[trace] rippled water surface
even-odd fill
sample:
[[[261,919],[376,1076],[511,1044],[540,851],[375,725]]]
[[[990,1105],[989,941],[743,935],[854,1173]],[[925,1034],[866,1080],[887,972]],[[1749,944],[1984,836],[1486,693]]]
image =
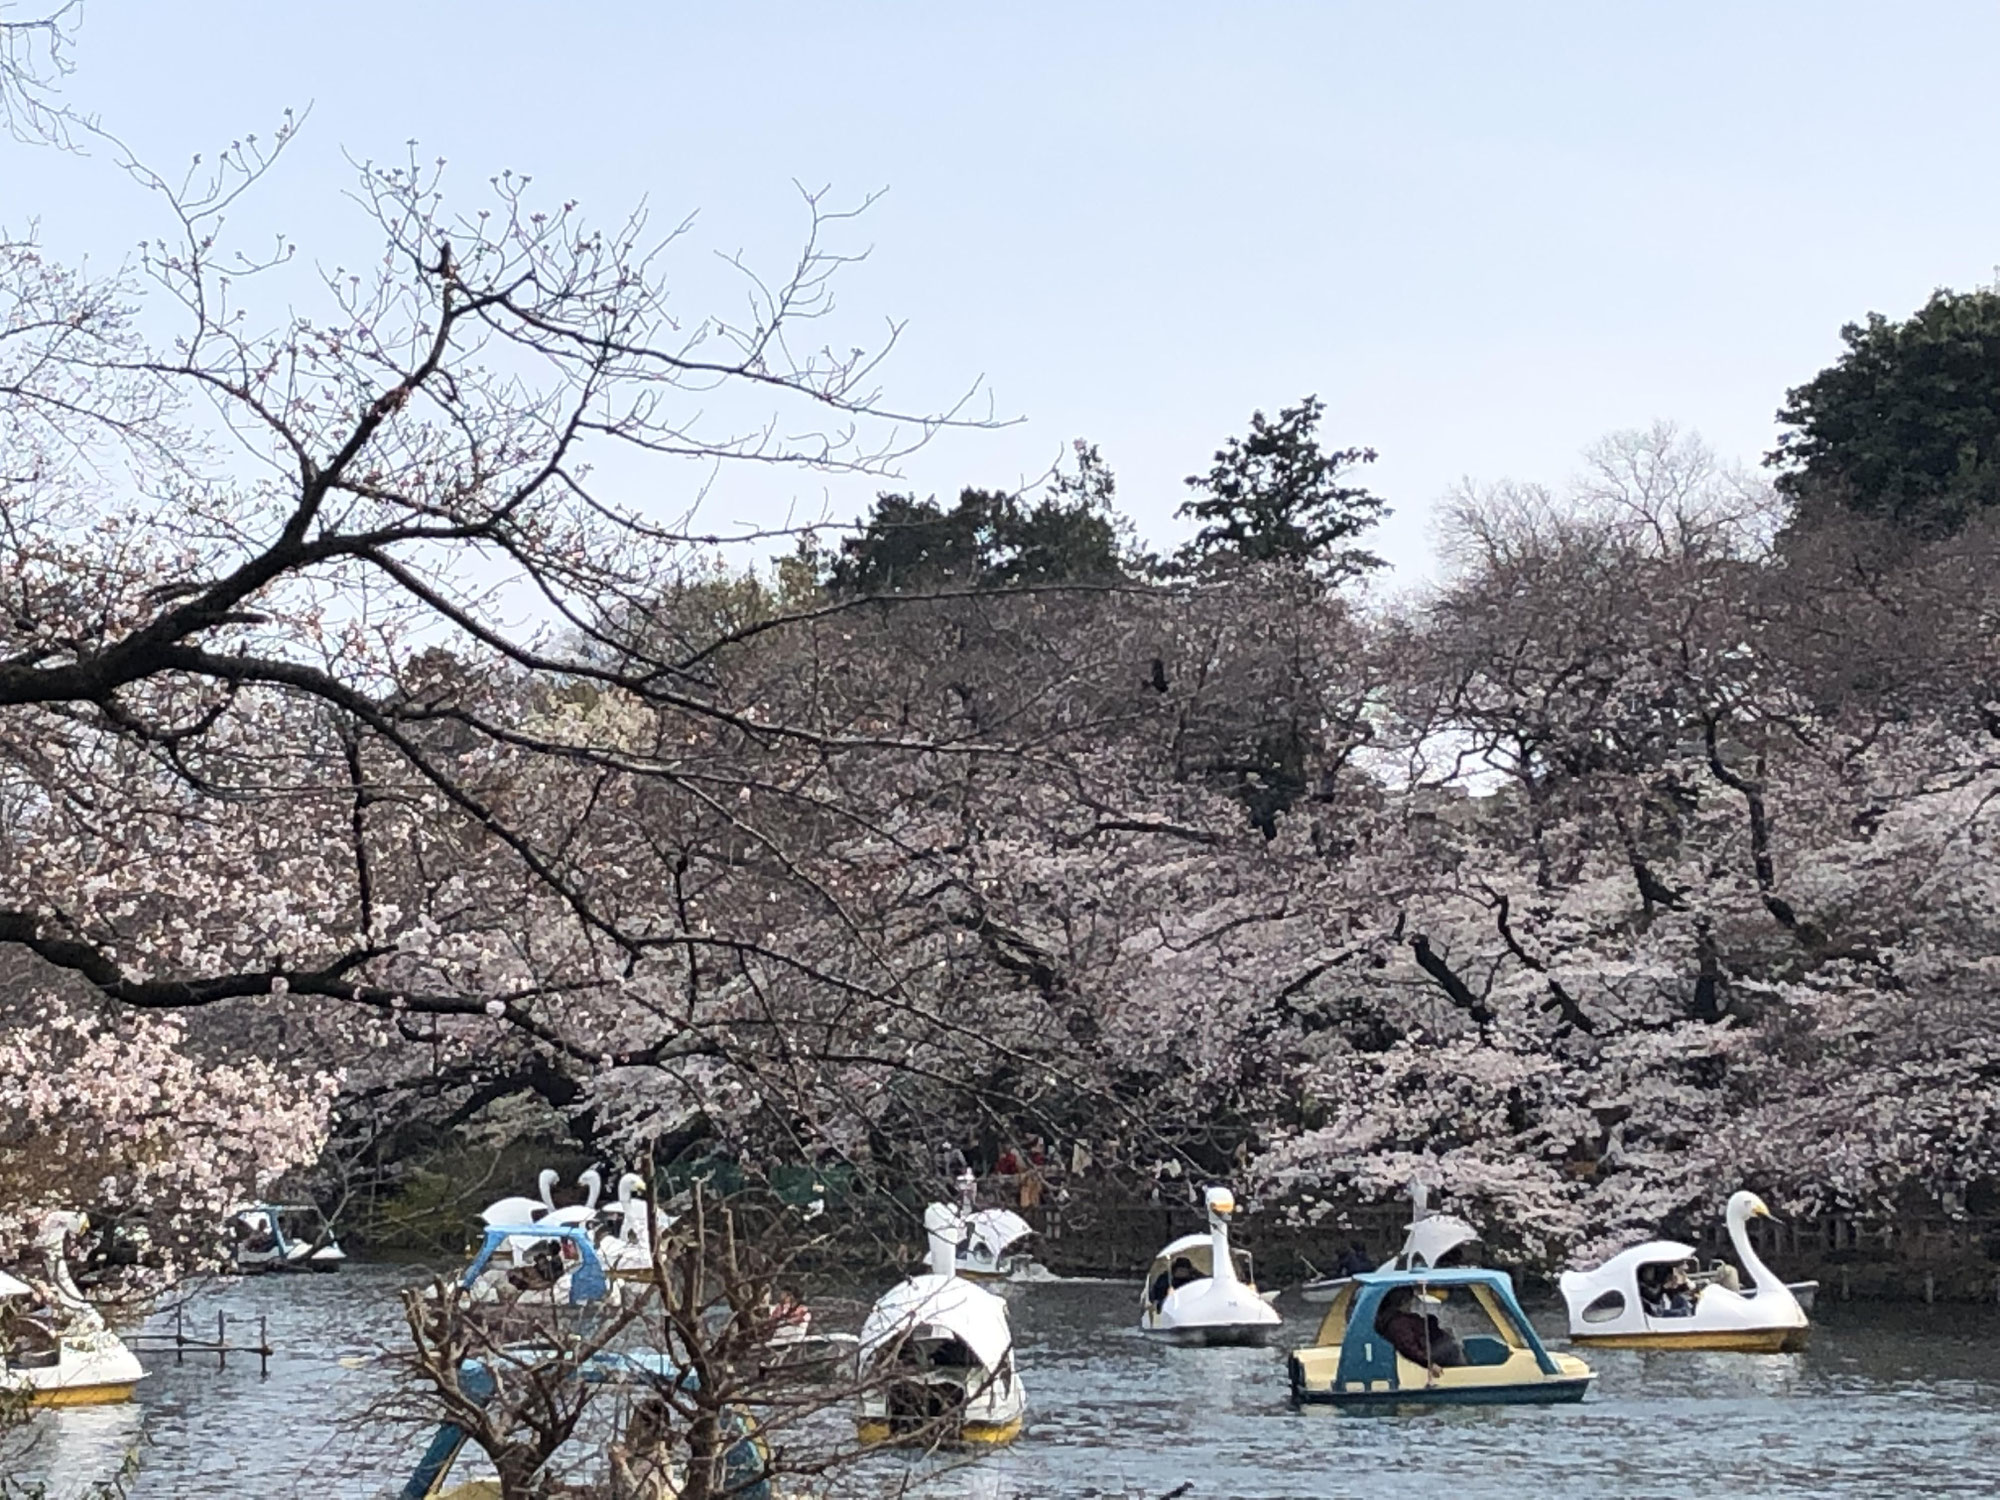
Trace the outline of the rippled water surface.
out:
[[[1062,1282],[1018,1289],[1011,1299],[1031,1416],[1019,1443],[945,1475],[898,1456],[872,1460],[885,1494],[911,1482],[940,1500],[1008,1500],[1044,1496],[1158,1497],[1188,1482],[1187,1497],[1477,1497],[1562,1496],[1695,1497],[2000,1493],[2000,1313],[1988,1308],[1822,1306],[1812,1347],[1802,1355],[1744,1356],[1593,1352],[1600,1381],[1582,1406],[1356,1415],[1287,1403],[1281,1351],[1159,1347],[1132,1331],[1136,1287]],[[28,1472],[53,1476],[57,1496],[116,1473],[126,1451],[138,1453],[134,1500],[375,1496],[401,1482],[414,1458],[409,1429],[377,1420],[396,1383],[370,1355],[394,1341],[401,1325],[394,1290],[414,1278],[407,1268],[357,1267],[333,1276],[219,1282],[193,1299],[188,1325],[211,1330],[218,1306],[248,1320],[267,1313],[277,1354],[265,1379],[253,1360],[144,1356],[151,1372],[134,1406],[39,1414]],[[1287,1300],[1287,1334],[1302,1342],[1315,1327],[1315,1310]],[[1560,1333],[1555,1308],[1532,1306],[1544,1334]]]

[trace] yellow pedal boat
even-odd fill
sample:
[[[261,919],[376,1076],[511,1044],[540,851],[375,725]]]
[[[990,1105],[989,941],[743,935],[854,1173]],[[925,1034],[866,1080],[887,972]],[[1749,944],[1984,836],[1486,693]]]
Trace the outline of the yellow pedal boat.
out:
[[[1455,1404],[1549,1404],[1581,1401],[1595,1374],[1575,1355],[1550,1353],[1519,1306],[1509,1276],[1488,1268],[1375,1272],[1356,1275],[1334,1293],[1313,1346],[1293,1350],[1287,1365],[1294,1400],[1354,1407]],[[1398,1316],[1411,1318],[1438,1342],[1429,1365],[1401,1354],[1391,1335],[1405,1336],[1391,1325]],[[1456,1329],[1446,1329],[1434,1313],[1404,1309],[1441,1307],[1447,1303]]]

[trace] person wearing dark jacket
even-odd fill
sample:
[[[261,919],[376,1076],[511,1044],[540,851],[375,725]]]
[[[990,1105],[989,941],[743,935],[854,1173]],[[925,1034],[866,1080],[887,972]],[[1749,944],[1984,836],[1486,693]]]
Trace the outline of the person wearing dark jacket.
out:
[[[1194,1264],[1186,1256],[1176,1256],[1168,1270],[1163,1271],[1155,1277],[1149,1289],[1149,1296],[1156,1309],[1160,1308],[1170,1292],[1201,1278]]]
[[[1463,1350],[1456,1336],[1444,1329],[1435,1315],[1417,1311],[1413,1287],[1396,1287],[1386,1294],[1376,1320],[1376,1331],[1390,1343],[1400,1355],[1438,1375],[1444,1367],[1465,1365]]]

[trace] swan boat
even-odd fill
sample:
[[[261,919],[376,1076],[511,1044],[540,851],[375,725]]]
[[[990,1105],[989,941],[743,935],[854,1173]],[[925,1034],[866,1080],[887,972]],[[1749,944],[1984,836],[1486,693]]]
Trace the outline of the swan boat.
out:
[[[891,1287],[874,1305],[863,1324],[857,1351],[857,1373],[863,1386],[856,1421],[861,1441],[905,1440],[931,1445],[949,1441],[977,1444],[1002,1444],[1020,1434],[1026,1408],[1025,1393],[1015,1369],[1013,1343],[1005,1299],[955,1274],[962,1215],[950,1205],[933,1203],[925,1211],[930,1270]]]
[[[1257,1291],[1248,1254],[1231,1249],[1227,1224],[1236,1204],[1229,1189],[1211,1185],[1204,1194],[1209,1233],[1186,1235],[1168,1244],[1154,1260],[1141,1293],[1140,1331],[1185,1343],[1217,1345],[1260,1345],[1272,1342],[1282,1327],[1282,1320],[1268,1297]],[[1186,1279],[1176,1279],[1183,1269],[1189,1273]]]
[[[1379,1271],[1432,1269],[1446,1263],[1448,1257],[1460,1258],[1481,1239],[1478,1230],[1466,1220],[1453,1215],[1435,1212],[1430,1208],[1427,1186],[1420,1181],[1411,1182],[1412,1215],[1399,1251],[1375,1269]],[[1300,1290],[1304,1300],[1314,1303],[1328,1303],[1352,1278],[1346,1274],[1307,1281]]]
[[[538,1175],[538,1197],[514,1195],[494,1201],[479,1213],[483,1228],[536,1224],[555,1210],[553,1191],[561,1176],[554,1168],[545,1168]],[[533,1241],[524,1237],[501,1245],[514,1267],[524,1266]]]
[[[1642,1349],[1680,1349],[1770,1353],[1803,1348],[1811,1327],[1797,1294],[1768,1268],[1749,1241],[1746,1225],[1752,1217],[1772,1217],[1766,1205],[1756,1194],[1741,1190],[1730,1197],[1724,1218],[1736,1257],[1752,1284],[1749,1291],[1736,1290],[1715,1279],[1695,1287],[1689,1311],[1669,1316],[1649,1311],[1640,1294],[1640,1274],[1645,1268],[1679,1266],[1695,1259],[1694,1247],[1675,1241],[1651,1241],[1625,1250],[1591,1271],[1566,1271],[1557,1283],[1567,1305],[1570,1341],[1579,1345]]]
[[[30,1406],[92,1405],[126,1401],[145,1372],[137,1359],[77,1289],[66,1262],[65,1243],[70,1234],[86,1232],[89,1222],[83,1214],[62,1212],[47,1215],[35,1242],[44,1266],[46,1286],[38,1289],[13,1276],[0,1272],[0,1397],[25,1395]]]
[[[531,1198],[524,1195],[516,1195],[497,1200],[481,1211],[480,1218],[486,1225],[529,1223],[537,1221],[555,1209],[553,1192],[560,1175],[554,1168],[545,1168],[538,1175],[538,1197]]]
[[[1287,1364],[1293,1400],[1356,1407],[1452,1404],[1551,1404],[1581,1401],[1595,1375],[1579,1357],[1548,1351],[1522,1311],[1507,1273],[1483,1268],[1366,1272],[1353,1277],[1334,1293],[1312,1346],[1293,1349]],[[1461,1289],[1466,1295],[1462,1320],[1478,1324],[1480,1331],[1456,1336],[1463,1362],[1431,1368],[1401,1354],[1380,1327],[1401,1288],[1417,1294],[1420,1306],[1436,1305]]]
[[[601,1223],[594,1238],[609,1273],[617,1279],[650,1281],[654,1274],[654,1241],[668,1232],[676,1221],[676,1217],[654,1207],[644,1199],[645,1179],[639,1173],[627,1172],[618,1181],[615,1201],[597,1212]]]
[[[235,1269],[243,1273],[270,1271],[336,1271],[347,1259],[320,1211],[315,1205],[257,1203],[244,1205],[232,1211],[228,1218]]]
[[[1036,1279],[1046,1274],[1026,1247],[1036,1231],[1019,1213],[1003,1208],[975,1208],[976,1180],[968,1170],[957,1178],[960,1199],[961,1237],[956,1248],[956,1274],[978,1281],[1015,1281]]]
[[[583,1203],[549,1207],[538,1217],[537,1222],[564,1225],[591,1226],[599,1216],[598,1202],[602,1189],[602,1175],[592,1166],[579,1175],[576,1183],[586,1192]],[[553,1190],[549,1180],[551,1173],[545,1169],[540,1184],[544,1202],[552,1204]]]

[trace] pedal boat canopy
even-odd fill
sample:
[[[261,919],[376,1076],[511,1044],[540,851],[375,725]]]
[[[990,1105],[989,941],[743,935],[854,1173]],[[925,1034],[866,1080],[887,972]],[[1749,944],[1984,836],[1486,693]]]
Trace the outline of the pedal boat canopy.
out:
[[[1581,1401],[1595,1375],[1580,1358],[1548,1351],[1520,1307],[1509,1276],[1499,1270],[1468,1268],[1411,1272],[1379,1271],[1355,1276],[1333,1296],[1313,1346],[1292,1350],[1287,1367],[1294,1400],[1356,1407],[1451,1404],[1549,1404]],[[1437,1375],[1400,1354],[1377,1327],[1387,1296],[1404,1287],[1462,1308],[1459,1320],[1481,1322],[1483,1331],[1458,1335],[1466,1363],[1443,1367]]]
[[[957,1247],[957,1269],[960,1275],[1005,1277],[1017,1269],[1016,1262],[1026,1260],[1027,1242],[1036,1231],[1021,1215],[1010,1210],[995,1208],[974,1211],[966,1215],[963,1237]]]
[[[480,1248],[460,1279],[460,1286],[477,1300],[505,1300],[504,1277],[513,1250],[519,1245],[552,1244],[560,1254],[562,1274],[553,1285],[536,1293],[514,1294],[524,1300],[555,1304],[582,1305],[605,1301],[611,1294],[608,1271],[598,1250],[586,1230],[578,1226],[538,1223],[508,1226],[496,1225],[485,1228]]]

